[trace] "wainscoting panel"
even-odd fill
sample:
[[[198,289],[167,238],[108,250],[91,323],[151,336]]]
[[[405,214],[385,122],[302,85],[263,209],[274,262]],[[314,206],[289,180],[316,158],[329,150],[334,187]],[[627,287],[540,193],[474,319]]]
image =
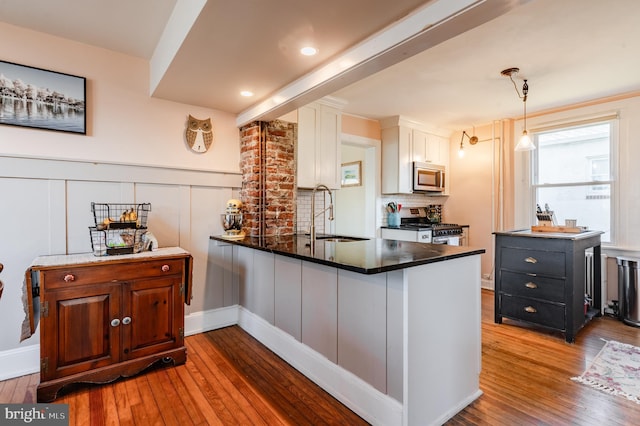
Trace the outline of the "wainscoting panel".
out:
[[[193,300],[186,313],[193,316],[238,303],[238,289],[228,278],[228,268],[211,269],[209,263],[210,235],[223,233],[219,215],[224,211],[228,199],[237,198],[241,180],[240,174],[224,173],[145,166],[109,164],[90,162],[7,157],[0,157],[0,260],[5,266],[2,276],[5,288],[0,305],[0,378],[8,378],[39,371],[39,363],[35,357],[18,371],[12,370],[11,363],[2,362],[11,358],[17,349],[39,352],[39,330],[30,338],[20,344],[19,337],[24,314],[21,300],[24,273],[34,258],[41,255],[83,253],[91,251],[88,227],[94,224],[91,208],[91,201],[106,203],[152,203],[152,209],[149,214],[148,227],[158,239],[160,246],[180,246],[191,252],[193,259]]]

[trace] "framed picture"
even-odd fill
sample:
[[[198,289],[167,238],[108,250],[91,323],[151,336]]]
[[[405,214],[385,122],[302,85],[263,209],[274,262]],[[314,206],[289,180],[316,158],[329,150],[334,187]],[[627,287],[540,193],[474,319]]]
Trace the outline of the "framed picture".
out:
[[[0,60],[0,124],[11,125],[82,134],[86,134],[86,82],[85,78],[7,62]]]
[[[356,162],[343,163],[341,166],[341,186],[343,187],[362,186],[362,161],[354,161]]]

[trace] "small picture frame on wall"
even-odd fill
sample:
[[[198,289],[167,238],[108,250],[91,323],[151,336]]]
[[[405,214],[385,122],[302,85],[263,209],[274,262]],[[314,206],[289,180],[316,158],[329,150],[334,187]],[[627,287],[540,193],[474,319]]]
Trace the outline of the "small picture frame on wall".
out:
[[[0,124],[42,129],[82,134],[86,134],[86,78],[13,63],[0,60]]]
[[[362,186],[362,163],[363,162],[359,161],[344,163],[341,166],[341,186],[344,187]]]

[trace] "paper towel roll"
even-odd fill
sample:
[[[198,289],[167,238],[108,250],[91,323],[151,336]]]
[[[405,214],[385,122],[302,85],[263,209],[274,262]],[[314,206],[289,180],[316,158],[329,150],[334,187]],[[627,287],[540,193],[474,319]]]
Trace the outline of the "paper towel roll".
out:
[[[453,237],[448,237],[447,242],[448,245],[457,246],[461,245],[460,244],[460,237],[458,236],[451,236]]]

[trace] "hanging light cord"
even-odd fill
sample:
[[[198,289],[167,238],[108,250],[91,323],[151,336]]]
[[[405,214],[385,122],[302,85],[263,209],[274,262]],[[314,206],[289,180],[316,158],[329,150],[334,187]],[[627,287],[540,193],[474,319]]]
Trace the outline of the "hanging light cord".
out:
[[[527,79],[524,79],[524,81],[522,89],[522,96],[520,93],[511,73],[507,75],[510,79],[519,98],[523,100],[524,106],[524,128],[526,132],[526,104],[528,93],[529,88],[528,86]]]

